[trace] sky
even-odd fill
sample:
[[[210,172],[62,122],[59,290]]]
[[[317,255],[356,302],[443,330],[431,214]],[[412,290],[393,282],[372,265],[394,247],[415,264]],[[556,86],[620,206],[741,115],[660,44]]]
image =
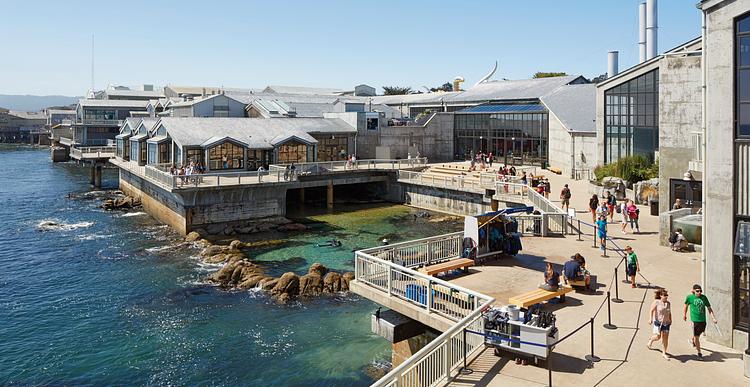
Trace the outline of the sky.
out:
[[[619,50],[620,71],[638,62],[638,0],[539,0],[453,1],[399,0],[357,1],[333,0],[303,1],[161,0],[113,1],[3,0],[0,10],[0,94],[83,95],[91,86],[91,37],[94,33],[95,87],[100,90],[109,84],[134,86],[144,84],[262,88],[268,85],[288,85],[350,89],[359,84],[369,84],[382,93],[382,86],[436,87],[460,75],[466,79],[467,88],[488,73],[497,59],[500,67],[493,78],[524,79],[539,71],[560,71],[592,78],[606,72],[608,50]],[[659,5],[659,52],[665,51],[700,35],[700,13],[695,6],[696,0],[660,0]]]

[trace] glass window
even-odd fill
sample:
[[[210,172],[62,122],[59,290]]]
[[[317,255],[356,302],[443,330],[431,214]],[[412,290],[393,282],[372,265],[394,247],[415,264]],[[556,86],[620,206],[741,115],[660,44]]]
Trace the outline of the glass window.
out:
[[[307,145],[294,141],[290,141],[283,144],[278,147],[278,163],[302,163],[307,161]]]
[[[215,170],[238,169],[244,168],[244,147],[235,144],[230,142],[226,142],[209,148],[208,153],[209,160],[208,164],[210,170]]]
[[[739,66],[746,66],[750,65],[750,36],[743,36],[738,39],[739,40],[738,45],[738,54]]]
[[[334,161],[345,160],[348,155],[348,138],[345,136],[329,136],[322,139],[318,138],[317,156],[317,161]]]
[[[157,158],[157,154],[158,144],[152,143],[147,143],[148,152],[147,159],[147,164],[152,164],[150,165],[156,164],[158,163]]]
[[[199,163],[205,165],[204,154],[204,150],[199,148],[194,148],[192,149],[186,149],[186,155],[185,164],[188,165],[192,162]]]
[[[605,91],[605,143],[605,163],[615,162],[620,158],[637,154],[642,155],[653,161],[658,144],[658,70],[654,70],[615,87]]]

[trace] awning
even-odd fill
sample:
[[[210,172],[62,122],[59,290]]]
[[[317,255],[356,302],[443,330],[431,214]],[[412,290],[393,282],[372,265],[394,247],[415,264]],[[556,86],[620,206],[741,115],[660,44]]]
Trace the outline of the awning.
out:
[[[170,140],[170,138],[166,136],[156,136],[147,140],[147,143],[155,143],[157,144],[165,142],[169,140]]]
[[[133,134],[129,133],[123,133],[118,135],[114,138],[119,139],[128,139]]]

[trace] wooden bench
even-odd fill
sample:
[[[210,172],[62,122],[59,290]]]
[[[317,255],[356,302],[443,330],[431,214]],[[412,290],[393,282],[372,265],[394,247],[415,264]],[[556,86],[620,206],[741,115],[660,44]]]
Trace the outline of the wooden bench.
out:
[[[550,291],[539,288],[523,294],[509,298],[509,304],[524,308],[527,308],[532,305],[546,301],[559,296],[561,302],[564,302],[566,294],[573,291],[573,288],[569,286],[560,286],[557,291]]]
[[[462,269],[467,272],[469,267],[474,265],[474,260],[466,258],[459,258],[438,264],[432,265],[425,267],[419,269],[419,271],[428,275],[433,276],[439,273],[451,271],[451,270]]]

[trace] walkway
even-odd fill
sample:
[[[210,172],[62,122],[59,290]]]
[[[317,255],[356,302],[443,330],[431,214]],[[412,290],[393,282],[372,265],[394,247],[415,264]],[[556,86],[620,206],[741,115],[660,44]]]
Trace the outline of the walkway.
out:
[[[646,349],[645,344],[652,331],[648,321],[648,311],[653,298],[653,290],[641,287],[634,289],[623,283],[619,283],[619,295],[625,302],[621,304],[612,303],[612,321],[618,330],[607,330],[602,327],[607,317],[605,305],[595,321],[596,355],[604,359],[591,368],[583,358],[589,351],[589,334],[586,328],[555,348],[551,363],[553,371],[553,385],[610,386],[657,384],[667,386],[709,385],[724,386],[747,386],[749,380],[743,377],[742,353],[703,341],[705,359],[698,362],[689,343],[690,325],[682,320],[682,304],[693,283],[700,283],[700,253],[676,253],[658,243],[658,217],[650,216],[645,205],[641,210],[641,234],[622,234],[617,224],[610,224],[610,233],[619,246],[632,245],[640,259],[642,276],[637,280],[645,286],[647,277],[651,284],[669,289],[675,323],[671,327],[670,344],[671,361],[663,359],[659,351]],[[596,276],[600,293],[613,279],[613,269],[620,259],[611,251],[610,258],[602,258],[598,249],[592,248],[593,230],[587,230],[579,242],[574,235],[563,238],[524,238],[524,252],[517,257],[504,259],[489,265],[475,268],[471,274],[450,281],[495,298],[497,303],[506,303],[510,296],[528,290],[541,281],[543,264],[547,261],[562,264],[576,251],[587,257],[587,265]],[[451,384],[461,386],[538,386],[547,384],[547,372],[544,368],[517,365],[506,358],[495,358],[491,351],[485,351],[469,366],[476,371],[468,376],[460,376]],[[555,310],[562,335],[579,326],[595,313],[603,298],[601,294],[576,293],[570,294],[565,304],[544,306],[549,310]],[[566,182],[573,192],[572,202],[582,220],[591,221],[584,210],[588,204],[587,182],[570,180],[554,174],[547,174],[552,186],[552,201],[559,203],[559,190]],[[623,272],[621,268],[618,274],[621,282]]]

